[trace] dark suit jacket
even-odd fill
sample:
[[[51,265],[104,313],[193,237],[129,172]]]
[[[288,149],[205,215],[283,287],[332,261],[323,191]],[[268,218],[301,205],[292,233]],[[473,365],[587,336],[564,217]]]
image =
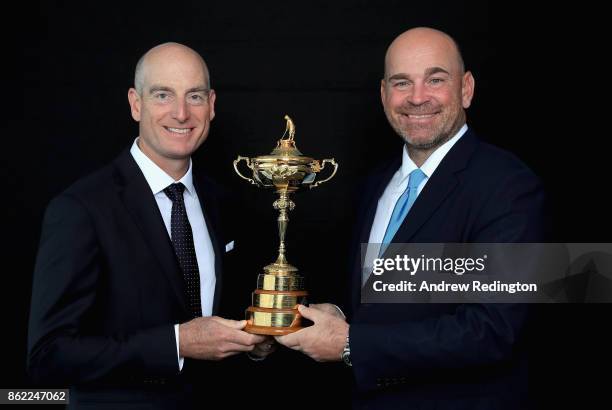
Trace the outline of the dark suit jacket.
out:
[[[359,264],[359,243],[367,243],[379,198],[402,160],[398,158],[392,164],[376,173],[366,181],[354,248],[356,252],[352,272],[352,308],[350,334],[351,355],[355,380],[355,404],[364,408],[473,409],[518,408],[523,407],[526,385],[526,361],[523,347],[527,305],[472,304],[360,304],[361,270]],[[517,242],[543,242],[543,193],[540,181],[527,167],[511,154],[482,142],[469,130],[447,154],[429,180],[393,239],[395,243],[425,243],[470,242],[476,243]]]
[[[189,405],[193,379],[190,375],[196,367],[209,365],[185,360],[183,371],[179,373],[174,325],[189,320],[183,279],[170,239],[153,195],[142,173],[127,149],[112,163],[98,172],[79,181],[53,200],[46,211],[34,274],[28,343],[28,369],[34,381],[48,385],[71,386],[71,408],[87,404],[96,408],[121,408],[126,402],[137,408],[154,402],[157,408],[184,408]],[[194,181],[215,253],[216,286],[213,314],[218,311],[222,278],[220,274],[225,254],[224,245],[231,239],[224,236],[217,197],[219,189],[213,182],[194,174]]]

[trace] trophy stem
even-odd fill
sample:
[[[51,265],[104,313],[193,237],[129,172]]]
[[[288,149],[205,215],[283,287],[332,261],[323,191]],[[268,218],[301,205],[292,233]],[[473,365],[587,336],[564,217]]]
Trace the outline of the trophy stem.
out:
[[[293,210],[295,206],[294,202],[289,199],[289,192],[283,189],[278,191],[280,197],[273,204],[275,209],[279,210],[278,223],[278,229],[280,242],[277,259],[273,264],[266,266],[265,270],[283,275],[292,274],[298,270],[287,262],[286,255],[285,236],[289,220],[288,211]]]
[[[280,243],[279,248],[279,254],[276,263],[280,265],[286,265],[288,264],[285,253],[286,249],[285,242],[285,237],[288,224],[289,223],[288,210],[293,210],[295,206],[294,202],[290,200],[287,191],[280,191],[280,198],[274,202],[274,208],[279,210],[278,227]]]

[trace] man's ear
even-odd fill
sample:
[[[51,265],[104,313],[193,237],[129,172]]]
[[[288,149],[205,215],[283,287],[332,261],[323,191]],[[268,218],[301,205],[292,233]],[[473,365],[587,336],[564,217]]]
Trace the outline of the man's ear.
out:
[[[130,105],[131,111],[132,116],[135,121],[139,122],[141,118],[141,102],[142,104],[141,98],[137,91],[133,88],[130,88],[128,92],[128,100]]]
[[[385,89],[386,84],[385,79],[382,79],[381,82],[381,86],[380,90],[381,100],[383,104],[383,106],[385,105],[386,97],[386,87]]]
[[[210,121],[212,121],[214,119],[215,115],[215,109],[214,109],[216,98],[216,93],[213,91],[215,90],[211,90],[209,95],[208,98],[208,102],[210,109],[210,115],[209,113]]]
[[[464,75],[462,79],[462,105],[465,110],[471,105],[471,101],[474,95],[475,83],[474,77],[470,71],[467,71]]]

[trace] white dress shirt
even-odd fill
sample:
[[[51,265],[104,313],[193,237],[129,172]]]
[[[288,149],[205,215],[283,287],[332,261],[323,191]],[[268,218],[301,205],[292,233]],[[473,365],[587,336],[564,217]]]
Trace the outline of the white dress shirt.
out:
[[[396,172],[388,184],[385,190],[378,201],[375,217],[372,225],[368,242],[367,252],[364,264],[364,271],[362,277],[366,280],[372,270],[373,260],[378,257],[378,253],[395,206],[396,202],[406,189],[408,185],[409,174],[418,167],[408,155],[407,147],[404,145],[402,152],[402,165]],[[435,150],[424,163],[420,168],[426,176],[417,189],[417,200],[420,193],[443,159],[458,140],[464,135],[468,128],[465,123],[458,132],[450,139]],[[410,213],[405,217],[410,219]]]
[[[211,316],[216,282],[215,269],[215,255],[198,196],[193,184],[192,163],[190,159],[189,169],[180,180],[176,181],[164,171],[142,152],[138,146],[138,138],[136,138],[131,148],[130,152],[143,174],[155,198],[169,236],[171,238],[171,218],[172,202],[163,191],[169,185],[180,182],[186,187],[183,195],[187,215],[192,231],[197,262],[200,276],[200,291],[202,316]],[[184,359],[179,356],[179,338],[178,323],[174,326],[177,349],[177,357],[179,357],[179,369],[182,370]]]

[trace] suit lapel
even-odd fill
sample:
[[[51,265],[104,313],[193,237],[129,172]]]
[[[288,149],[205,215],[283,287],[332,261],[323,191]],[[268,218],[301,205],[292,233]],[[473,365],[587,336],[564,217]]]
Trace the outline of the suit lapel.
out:
[[[116,161],[115,181],[119,196],[141,232],[144,240],[150,249],[152,257],[156,259],[169,282],[180,305],[186,314],[188,313],[183,280],[173,247],[154,197],[142,173],[127,149]]]
[[[364,185],[363,191],[364,193],[360,200],[362,205],[358,213],[358,221],[361,223],[356,232],[355,252],[353,256],[353,272],[358,271],[358,275],[352,274],[350,278],[351,282],[351,302],[352,312],[355,312],[360,303],[361,287],[361,270],[362,260],[361,249],[362,243],[368,243],[371,229],[375,216],[379,199],[391,179],[401,164],[401,157],[394,159],[389,165],[368,177]]]
[[[477,138],[468,130],[464,136],[456,143],[446,155],[432,175],[420,194],[400,227],[391,241],[397,243],[405,243],[409,242],[457,187],[459,180],[456,174],[465,168],[477,145]]]
[[[213,314],[217,313],[219,308],[222,279],[222,263],[225,252],[224,244],[222,243],[222,239],[220,223],[219,211],[216,197],[210,186],[204,181],[194,175],[193,182],[199,198],[201,207],[207,227],[215,255],[215,273],[216,281],[213,305]]]
[[[409,242],[419,230],[435,212],[447,197],[451,194],[458,184],[457,178],[453,175],[443,175],[436,170],[420,194],[393,238],[391,242],[396,243],[405,243]]]
[[[367,204],[362,219],[363,223],[359,238],[361,243],[367,243],[376,213],[379,198],[381,197],[389,182],[401,164],[401,157],[393,161],[390,165],[380,172],[373,175],[366,185],[364,201],[365,200]]]

